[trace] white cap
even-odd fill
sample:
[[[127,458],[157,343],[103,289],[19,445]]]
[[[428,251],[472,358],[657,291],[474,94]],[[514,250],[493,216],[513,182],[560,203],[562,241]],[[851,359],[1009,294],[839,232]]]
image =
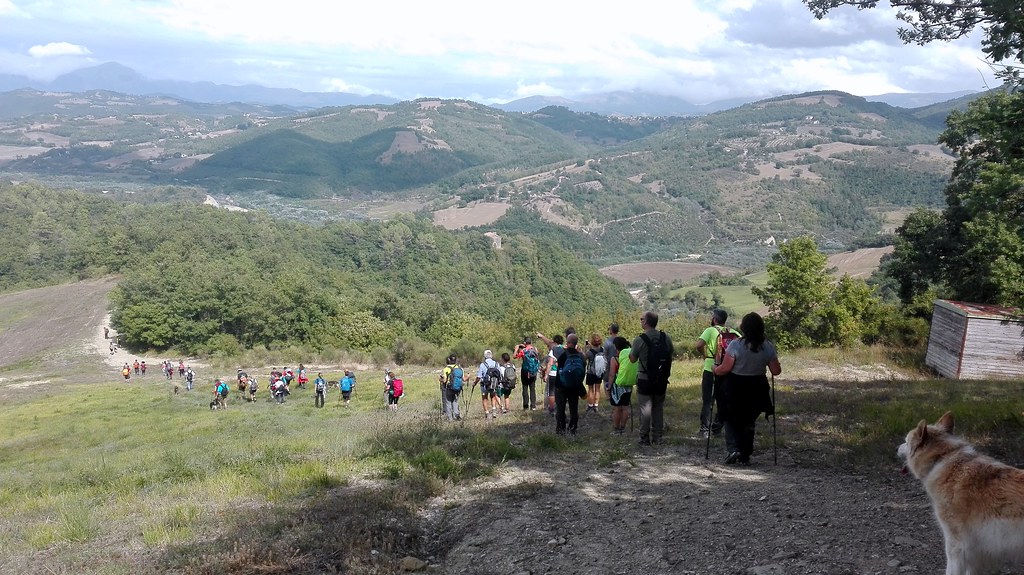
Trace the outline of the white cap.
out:
[[[485,359],[491,359],[492,357],[492,351],[488,349],[489,350],[485,350],[484,355]]]

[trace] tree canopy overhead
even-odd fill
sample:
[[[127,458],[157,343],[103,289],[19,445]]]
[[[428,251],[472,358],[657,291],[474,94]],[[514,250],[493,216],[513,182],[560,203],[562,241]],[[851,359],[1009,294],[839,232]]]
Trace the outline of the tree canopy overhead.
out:
[[[936,40],[949,41],[963,37],[979,27],[984,31],[982,50],[995,63],[1024,62],[1024,7],[1019,0],[889,0],[889,4],[898,10],[897,17],[908,25],[897,30],[899,37],[906,43],[925,44]],[[821,20],[833,9],[843,6],[851,6],[861,9],[876,8],[878,0],[802,0],[815,17]]]
[[[898,31],[902,40],[922,44],[936,40],[953,40],[981,28],[983,50],[993,62],[1006,65],[998,75],[1006,81],[1008,90],[993,91],[971,103],[965,112],[952,111],[939,141],[952,149],[958,158],[945,191],[947,205],[940,218],[922,211],[911,215],[897,232],[896,250],[883,269],[900,284],[900,295],[906,303],[934,288],[940,296],[1014,306],[1024,306],[1024,139],[1024,92],[1019,91],[1022,84],[1021,65],[1024,60],[1024,5],[1018,0],[888,0],[908,27]],[[854,6],[861,9],[874,8],[878,2],[859,0],[802,0],[819,19],[838,6]]]

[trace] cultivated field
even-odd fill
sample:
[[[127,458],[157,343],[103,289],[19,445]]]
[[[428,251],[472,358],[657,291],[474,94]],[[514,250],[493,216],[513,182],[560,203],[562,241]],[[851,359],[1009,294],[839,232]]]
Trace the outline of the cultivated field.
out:
[[[640,284],[652,280],[659,283],[666,283],[677,280],[688,281],[702,275],[708,274],[716,271],[724,275],[734,274],[737,270],[724,266],[697,263],[681,262],[650,262],[646,263],[638,263],[620,264],[604,267],[599,270],[602,274],[624,284]]]
[[[844,252],[832,255],[828,259],[828,267],[837,269],[833,275],[840,276],[847,274],[854,278],[865,279],[878,269],[882,257],[893,252],[894,247],[889,246],[874,248],[865,248],[849,252]]]
[[[434,224],[451,230],[467,227],[488,225],[499,219],[511,206],[510,204],[493,202],[476,202],[464,208],[454,207],[448,208],[434,212],[433,217]]]

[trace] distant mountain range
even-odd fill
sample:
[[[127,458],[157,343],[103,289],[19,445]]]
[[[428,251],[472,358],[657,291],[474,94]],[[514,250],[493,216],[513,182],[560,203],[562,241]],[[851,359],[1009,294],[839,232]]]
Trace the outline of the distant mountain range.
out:
[[[165,95],[198,102],[219,103],[238,102],[251,104],[284,105],[302,109],[310,109],[333,106],[392,104],[399,100],[383,95],[363,95],[340,92],[305,92],[293,89],[272,88],[258,85],[233,86],[206,82],[148,79],[132,69],[117,63],[110,62],[61,75],[52,81],[41,81],[18,75],[0,74],[0,92],[29,88],[63,92],[83,92],[91,90],[104,90],[134,95]],[[696,116],[726,110],[761,99],[766,96],[726,99],[703,104],[694,104],[677,97],[637,91],[620,91],[592,95],[574,100],[538,95],[492,106],[506,111],[528,113],[550,106],[562,106],[575,112],[628,116]],[[865,99],[904,108],[918,108],[968,95],[970,90],[948,93],[906,94],[891,93],[865,97]]]
[[[111,62],[93,67],[80,69],[60,76],[49,82],[32,79],[24,76],[0,74],[0,91],[8,91],[26,88],[75,93],[93,90],[103,90],[133,95],[165,95],[198,102],[220,103],[237,102],[270,105],[285,105],[297,108],[317,108],[331,106],[386,104],[397,103],[396,99],[381,95],[362,95],[340,92],[305,92],[293,89],[272,88],[256,85],[231,86],[209,82],[198,82],[171,80],[152,80],[125,66]]]

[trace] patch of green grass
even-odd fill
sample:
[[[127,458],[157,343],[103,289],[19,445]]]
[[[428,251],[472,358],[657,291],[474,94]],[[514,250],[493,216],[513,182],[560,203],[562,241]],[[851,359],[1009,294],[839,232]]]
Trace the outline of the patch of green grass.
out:
[[[598,453],[597,460],[597,465],[604,467],[608,466],[631,457],[631,454],[621,446],[618,446],[610,448],[603,449]]]

